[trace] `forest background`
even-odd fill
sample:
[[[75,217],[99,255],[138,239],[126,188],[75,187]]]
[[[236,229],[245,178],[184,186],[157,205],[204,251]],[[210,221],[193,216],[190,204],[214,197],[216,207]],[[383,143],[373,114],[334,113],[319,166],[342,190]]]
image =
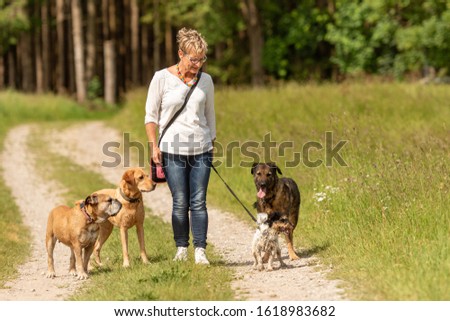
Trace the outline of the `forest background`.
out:
[[[446,0],[303,0],[229,0],[225,1],[205,0],[70,0],[0,0],[0,89],[9,88],[26,92],[49,92],[72,95],[80,102],[102,98],[108,103],[117,103],[130,89],[148,85],[153,72],[176,62],[176,31],[182,27],[196,28],[205,36],[209,45],[208,60],[204,67],[218,85],[246,85],[260,86],[285,81],[339,82],[357,77],[379,77],[383,80],[414,80],[421,79],[447,81],[450,64],[450,2]]]

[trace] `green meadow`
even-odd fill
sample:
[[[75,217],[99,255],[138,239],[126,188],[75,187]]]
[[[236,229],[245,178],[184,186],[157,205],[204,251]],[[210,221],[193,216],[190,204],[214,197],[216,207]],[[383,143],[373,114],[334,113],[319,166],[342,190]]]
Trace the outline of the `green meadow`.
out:
[[[250,170],[253,161],[275,161],[285,176],[294,178],[300,187],[302,198],[300,217],[294,240],[301,255],[318,255],[324,265],[333,267],[330,277],[344,279],[349,297],[355,300],[450,300],[450,259],[449,255],[450,217],[450,91],[447,86],[391,83],[350,83],[338,85],[303,85],[291,84],[265,89],[246,89],[216,88],[217,141],[215,162],[222,176],[250,209],[257,197]],[[126,271],[120,270],[121,258],[118,237],[112,237],[105,246],[105,255],[111,259],[111,269],[94,270],[91,283],[118,295],[114,298],[98,296],[93,287],[73,300],[113,299],[126,300],[227,300],[232,299],[227,269],[219,264],[209,269],[198,267],[184,267],[171,262],[172,247],[170,226],[150,217],[146,222],[146,229],[159,230],[158,235],[146,235],[148,243],[161,241],[161,250],[151,247],[155,269],[146,272],[140,263]],[[0,141],[2,146],[6,131],[14,125],[30,121],[53,121],[78,121],[82,119],[105,118],[107,123],[129,133],[134,141],[146,142],[143,122],[146,91],[142,89],[128,94],[120,110],[88,111],[69,100],[52,96],[26,96],[7,92],[0,93]],[[9,264],[0,267],[0,276],[3,280],[14,274],[14,267],[25,259],[29,241],[8,189],[0,181],[0,193],[5,201],[1,205],[0,229],[10,231],[0,235],[0,260]],[[47,153],[45,161],[54,164],[53,177],[62,177],[58,173],[69,166],[80,173],[74,182],[61,178],[63,184],[69,188],[67,199],[78,198],[95,187],[108,185],[100,178],[55,155]],[[216,175],[212,173],[208,199],[209,204],[231,211],[240,219],[251,223],[250,219]],[[138,290],[142,282],[153,284],[152,293]],[[176,286],[180,280],[187,291],[181,295]],[[189,291],[207,283],[205,292]],[[45,149],[37,140],[33,145]],[[132,290],[122,289],[124,283]]]

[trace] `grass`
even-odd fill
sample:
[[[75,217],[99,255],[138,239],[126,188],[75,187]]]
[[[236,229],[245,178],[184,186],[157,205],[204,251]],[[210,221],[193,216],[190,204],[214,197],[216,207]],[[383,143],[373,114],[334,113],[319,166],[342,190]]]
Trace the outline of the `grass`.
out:
[[[247,206],[251,207],[256,197],[249,166],[254,161],[276,161],[285,176],[293,177],[298,183],[302,193],[301,218],[295,234],[295,244],[304,253],[316,253],[324,263],[334,265],[331,277],[344,279],[350,286],[348,292],[353,300],[450,300],[450,259],[449,254],[450,214],[450,137],[449,133],[450,105],[450,92],[447,86],[428,86],[409,84],[395,84],[360,83],[336,85],[290,85],[268,89],[236,89],[216,88],[216,107],[218,134],[216,159],[219,171]],[[119,247],[118,236],[112,235],[105,257],[109,257],[108,270],[97,270],[93,278],[104,292],[114,292],[117,299],[146,299],[170,297],[174,293],[180,294],[180,299],[190,299],[190,294],[178,293],[178,282],[187,283],[187,287],[196,288],[196,277],[208,272],[195,268],[184,270],[170,262],[170,228],[153,218],[147,222],[146,230],[152,230],[165,241],[157,251],[152,242],[147,241],[155,270],[139,265],[136,257],[132,269],[125,271],[119,269],[121,258],[113,249]],[[146,90],[138,90],[128,94],[125,106],[109,123],[130,134],[131,141],[146,141],[143,121]],[[245,212],[229,193],[218,178],[212,173],[208,199],[209,203],[235,213],[240,218],[251,223]],[[125,294],[109,286],[116,269],[123,272],[114,276],[132,284],[146,284]],[[13,202],[3,202],[1,212],[11,212],[0,219],[0,225],[11,220],[24,233]],[[340,141],[348,141],[338,153],[348,166],[342,166],[335,159],[330,159],[330,152]],[[222,282],[216,279],[218,266],[213,266],[207,282],[212,289]],[[18,111],[15,121],[6,121],[0,118],[3,142],[5,127],[23,121]],[[262,143],[270,132],[270,140],[276,143],[271,150],[262,148]],[[234,144],[242,147],[244,143],[254,144],[250,149],[229,148]],[[6,188],[0,186],[5,198],[12,199]],[[75,184],[83,188],[89,187],[85,181]],[[310,166],[314,161],[323,161],[319,166]],[[326,132],[331,132],[333,141],[326,138]],[[73,299],[90,300],[82,295]],[[4,107],[0,95],[0,114]],[[5,247],[1,235],[0,249]],[[28,104],[37,106],[33,98]]]
[[[129,245],[131,268],[125,270],[122,266],[122,254],[119,231],[116,227],[101,251],[105,267],[95,267],[91,275],[92,277],[88,287],[82,289],[70,298],[76,301],[94,301],[98,300],[119,301],[125,300],[130,301],[136,300],[140,301],[155,300],[161,301],[174,300],[218,300],[223,301],[232,299],[232,292],[229,286],[229,282],[231,278],[230,272],[222,263],[211,247],[208,247],[208,255],[211,259],[211,267],[196,266],[193,261],[193,253],[190,253],[190,261],[186,264],[173,262],[174,248],[171,226],[155,216],[147,216],[144,223],[146,248],[151,264],[147,265],[142,264],[139,256],[137,236],[135,228],[129,229]],[[73,204],[74,200],[83,199],[89,194],[97,190],[105,188],[116,188],[97,174],[75,164],[66,158],[52,153],[41,138],[45,131],[41,127],[38,135],[31,135],[35,138],[30,143],[31,150],[38,156],[37,163],[40,174],[49,179],[57,181],[67,188],[64,197],[66,204]],[[57,271],[65,271],[66,266],[56,267]],[[62,124],[55,124],[51,127],[58,128]],[[67,175],[68,171],[78,175]],[[151,211],[146,209],[147,214]]]
[[[331,277],[340,278],[350,283],[349,294],[353,299],[374,300],[450,300],[450,260],[449,253],[450,217],[450,164],[449,160],[450,146],[449,124],[450,114],[450,92],[447,86],[429,86],[406,84],[370,84],[320,85],[291,85],[269,89],[219,89],[216,93],[216,111],[218,132],[216,162],[222,175],[250,209],[255,199],[255,190],[249,168],[253,161],[276,161],[285,176],[293,177],[299,184],[302,195],[301,216],[295,239],[297,246],[305,253],[317,253],[325,264],[332,264],[334,268]],[[135,140],[146,141],[143,123],[145,91],[137,91],[130,95],[123,111],[113,122],[122,129],[130,132]],[[210,203],[238,214],[243,220],[250,221],[246,213],[228,192],[216,175],[212,174],[208,198]],[[338,152],[348,166],[343,166],[329,156],[340,141],[347,141]],[[270,149],[262,147],[262,142],[268,138],[277,145]],[[333,141],[327,140],[327,132],[331,132]],[[317,161],[321,162],[319,166],[310,166]]]

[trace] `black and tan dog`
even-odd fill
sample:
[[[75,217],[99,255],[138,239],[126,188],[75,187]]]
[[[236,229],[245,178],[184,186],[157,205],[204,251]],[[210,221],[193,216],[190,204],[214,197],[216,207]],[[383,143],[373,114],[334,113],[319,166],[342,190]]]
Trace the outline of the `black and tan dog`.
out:
[[[267,213],[270,219],[274,213],[281,213],[281,219],[275,221],[272,227],[284,233],[288,249],[289,257],[292,260],[300,259],[294,251],[293,239],[293,233],[298,221],[301,199],[298,187],[294,180],[290,178],[279,178],[277,173],[282,174],[280,169],[273,163],[254,163],[251,170],[254,180],[257,192],[257,199],[255,206],[259,213]]]
[[[120,210],[122,206],[119,201],[107,195],[94,193],[90,195],[83,201],[77,202],[73,208],[63,205],[56,207],[49,213],[46,232],[46,245],[48,256],[48,270],[46,276],[48,278],[54,278],[55,274],[53,253],[57,240],[70,247],[71,253],[69,271],[70,275],[76,275],[79,280],[88,278],[88,265],[89,259],[93,251],[95,243],[99,234],[99,223],[106,221],[109,217],[117,214]]]

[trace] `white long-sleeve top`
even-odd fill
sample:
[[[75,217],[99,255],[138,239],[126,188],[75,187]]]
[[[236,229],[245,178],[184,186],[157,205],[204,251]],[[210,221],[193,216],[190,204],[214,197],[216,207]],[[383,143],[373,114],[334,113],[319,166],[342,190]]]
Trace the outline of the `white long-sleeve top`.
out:
[[[213,149],[212,141],[216,138],[216,128],[214,104],[214,85],[211,77],[208,73],[203,72],[199,81],[184,109],[168,129],[164,135],[160,144],[161,151],[173,154],[188,155],[197,155]],[[145,110],[145,124],[152,122],[159,126],[159,133],[162,133],[168,123],[173,116],[182,106],[190,88],[185,84],[176,76],[169,72],[167,68],[156,72],[149,86]]]

